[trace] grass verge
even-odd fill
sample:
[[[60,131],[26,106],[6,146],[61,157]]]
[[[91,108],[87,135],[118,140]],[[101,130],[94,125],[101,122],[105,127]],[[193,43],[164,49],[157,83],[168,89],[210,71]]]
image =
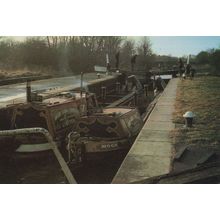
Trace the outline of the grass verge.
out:
[[[197,77],[193,80],[188,79],[186,80],[181,80],[178,85],[177,94],[175,105],[175,111],[173,117],[174,123],[176,124],[176,128],[173,130],[172,134],[174,141],[175,146],[201,147],[220,148],[220,77],[210,76],[200,76],[202,77]],[[193,128],[187,129],[183,128],[184,122],[183,114],[187,111],[193,111],[196,115],[195,122]]]

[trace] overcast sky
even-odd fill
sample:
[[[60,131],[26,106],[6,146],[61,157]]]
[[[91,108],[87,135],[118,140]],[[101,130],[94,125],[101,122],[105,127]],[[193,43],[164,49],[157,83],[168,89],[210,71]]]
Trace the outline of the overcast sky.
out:
[[[152,45],[153,52],[157,54],[164,55],[181,56],[190,54],[195,55],[199,53],[200,51],[215,48],[220,48],[220,36],[207,36],[203,37],[199,36],[160,36],[152,36],[148,38],[150,38]],[[25,37],[13,37],[14,39],[19,40],[21,41],[25,39]],[[142,38],[138,36],[133,36],[135,37],[128,37],[137,40],[138,41]]]

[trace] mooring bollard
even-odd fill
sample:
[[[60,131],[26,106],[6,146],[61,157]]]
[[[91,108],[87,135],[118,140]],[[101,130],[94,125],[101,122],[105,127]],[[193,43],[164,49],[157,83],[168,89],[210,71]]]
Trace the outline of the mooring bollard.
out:
[[[182,79],[186,79],[186,74],[184,72],[182,75]]]
[[[146,84],[144,86],[145,94],[146,98],[148,95],[148,84]]]
[[[195,116],[195,114],[193,112],[189,111],[187,111],[183,116],[185,119],[185,127],[189,127],[189,128],[193,126],[193,120]]]

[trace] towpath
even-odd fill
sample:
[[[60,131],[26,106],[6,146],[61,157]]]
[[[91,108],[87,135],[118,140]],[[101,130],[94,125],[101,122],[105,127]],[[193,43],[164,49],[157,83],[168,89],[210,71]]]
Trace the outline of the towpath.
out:
[[[169,82],[149,117],[142,129],[137,138],[123,162],[112,182],[113,183],[130,183],[157,176],[169,173],[171,170],[172,161],[174,153],[174,149],[170,135],[171,130],[173,130],[175,125],[172,121],[172,115],[174,111],[174,106],[176,95],[177,85],[179,78],[172,78]]]

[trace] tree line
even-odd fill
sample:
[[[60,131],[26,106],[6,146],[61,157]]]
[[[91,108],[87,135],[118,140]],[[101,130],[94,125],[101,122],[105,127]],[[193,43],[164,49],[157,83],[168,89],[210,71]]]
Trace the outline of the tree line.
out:
[[[31,69],[35,67],[43,67],[60,72],[71,72],[76,73],[93,71],[95,65],[106,66],[106,54],[108,54],[111,68],[115,68],[116,64],[116,54],[118,54],[119,62],[119,68],[129,70],[131,69],[131,60],[136,54],[135,67],[141,70],[149,70],[153,64],[155,57],[152,51],[151,43],[148,37],[143,37],[137,42],[130,38],[118,36],[45,36],[43,37],[27,37],[24,41],[20,42],[3,37],[0,38],[0,68],[5,69],[9,68],[14,69],[19,69],[25,67]]]
[[[220,74],[220,49],[210,49],[212,50],[202,51],[196,56],[195,61],[196,63],[200,65],[203,64],[209,65],[211,69],[211,72],[215,73]]]
[[[133,57],[134,64],[134,70],[149,71],[154,66],[169,66],[168,69],[178,64],[178,57],[164,56],[160,56],[153,53],[150,41],[148,37],[142,37],[135,41],[131,38],[119,36],[45,36],[41,37],[26,37],[24,41],[16,41],[6,37],[0,37],[0,70],[14,69],[12,70],[27,68],[30,70],[38,68],[42,68],[47,71],[62,73],[76,73],[94,71],[94,65],[106,66],[106,54],[108,54],[111,68],[115,68],[117,64],[116,56],[119,58],[119,70],[131,70],[132,66],[131,62]],[[196,64],[206,64],[210,66],[213,72],[220,72],[220,49],[213,49],[206,51],[202,51],[194,58],[190,60]]]

